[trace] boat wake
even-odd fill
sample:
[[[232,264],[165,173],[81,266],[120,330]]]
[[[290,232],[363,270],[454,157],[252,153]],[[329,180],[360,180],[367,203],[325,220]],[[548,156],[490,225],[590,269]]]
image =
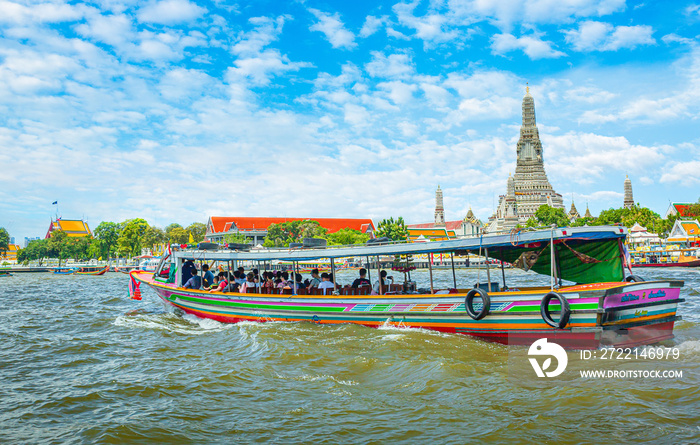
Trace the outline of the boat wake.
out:
[[[187,314],[181,317],[169,312],[150,312],[143,309],[138,309],[116,317],[113,323],[114,325],[129,328],[153,330],[160,330],[178,334],[191,335],[200,335],[229,329],[231,325],[224,324],[210,319],[204,319],[191,315]]]

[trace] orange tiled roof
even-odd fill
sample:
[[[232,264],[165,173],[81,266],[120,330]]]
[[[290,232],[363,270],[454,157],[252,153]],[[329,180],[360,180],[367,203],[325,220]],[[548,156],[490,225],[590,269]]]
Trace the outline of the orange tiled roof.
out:
[[[296,218],[274,217],[217,217],[213,216],[209,218],[208,233],[225,233],[230,229],[233,222],[239,231],[254,230],[265,230],[272,224],[278,224],[286,222],[296,221],[311,220],[318,221],[321,226],[328,229],[329,233],[333,233],[345,228],[358,230],[364,233],[369,227],[373,231],[375,228],[371,219],[325,218]]]
[[[448,230],[444,228],[408,228],[408,233],[409,239],[414,240],[421,236],[421,235],[425,238],[443,240],[456,237],[454,230]]]
[[[18,250],[20,249],[20,246],[15,244],[9,244],[8,247],[7,251],[0,253],[3,257],[4,258],[10,260],[16,260]]]
[[[91,235],[90,229],[87,223],[81,220],[71,220],[57,219],[56,221],[52,221],[46,236],[46,238],[49,238],[52,232],[56,230],[62,230],[70,237],[82,237]]]
[[[458,229],[462,225],[463,221],[461,219],[456,221],[449,221],[445,222],[445,229],[454,231]],[[407,228],[412,229],[429,229],[436,228],[434,223],[423,223],[419,224],[415,224],[407,225]]]
[[[694,221],[683,221],[685,222],[681,222],[681,225],[685,231],[689,236],[700,236],[700,228],[696,222]]]

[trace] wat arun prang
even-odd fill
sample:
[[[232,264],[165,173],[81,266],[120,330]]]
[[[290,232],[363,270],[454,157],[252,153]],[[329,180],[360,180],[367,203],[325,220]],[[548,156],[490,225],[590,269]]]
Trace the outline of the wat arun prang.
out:
[[[496,232],[509,231],[519,224],[524,226],[529,218],[533,216],[540,206],[545,204],[555,208],[565,209],[562,196],[554,191],[546,176],[543,160],[543,150],[536,124],[534,100],[530,94],[528,86],[522,105],[522,123],[519,140],[517,144],[517,161],[515,175],[508,178],[506,195],[501,195],[496,213],[491,217],[486,230],[491,233]]]

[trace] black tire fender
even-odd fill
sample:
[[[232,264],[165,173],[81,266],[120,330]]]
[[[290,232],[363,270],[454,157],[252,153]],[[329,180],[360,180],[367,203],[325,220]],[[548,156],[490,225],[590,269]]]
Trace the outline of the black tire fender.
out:
[[[481,320],[489,314],[490,310],[490,298],[488,294],[485,290],[475,288],[470,290],[467,294],[465,298],[465,308],[468,314],[472,319],[477,320]],[[477,295],[481,297],[483,302],[482,308],[477,314],[474,310],[473,305],[473,300]]]
[[[644,282],[645,280],[640,277],[636,275],[629,275],[623,280],[626,282]]]
[[[540,305],[540,310],[542,318],[547,324],[555,328],[564,329],[568,323],[571,313],[570,306],[568,300],[557,292],[552,291],[546,294],[543,298]],[[556,322],[552,317],[549,308],[549,304],[553,299],[557,299],[561,306],[560,318]]]

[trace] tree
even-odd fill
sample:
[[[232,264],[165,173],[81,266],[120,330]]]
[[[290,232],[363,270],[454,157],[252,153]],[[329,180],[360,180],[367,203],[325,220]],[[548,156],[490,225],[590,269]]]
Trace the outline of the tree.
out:
[[[620,224],[629,228],[638,223],[646,228],[651,232],[659,233],[665,231],[667,225],[658,214],[647,208],[635,205],[630,208],[624,208],[610,209],[602,211],[596,220],[594,225],[607,225]]]
[[[133,256],[137,256],[141,254],[144,242],[144,237],[149,227],[148,223],[144,220],[140,218],[135,218],[124,222],[117,244],[118,244],[118,250],[121,254]]]
[[[171,234],[174,229],[178,228],[182,228],[182,226],[176,223],[172,223],[165,227],[165,233],[169,241],[171,240]]]
[[[186,244],[189,239],[189,233],[185,229],[180,226],[171,229],[170,233],[168,236],[168,240],[170,244]]]
[[[249,242],[248,238],[243,234],[239,232],[234,233],[226,234],[223,237],[225,242],[230,243],[235,243],[244,244]]]
[[[329,245],[342,245],[363,244],[367,242],[370,235],[361,233],[360,231],[348,228],[345,228],[332,233],[325,235]]]
[[[206,225],[202,223],[198,222],[194,222],[188,226],[185,230],[192,234],[193,240],[197,243],[203,241],[206,233]]]
[[[26,248],[19,250],[17,254],[17,260],[18,262],[26,265],[29,261],[39,260],[39,266],[41,266],[43,259],[47,257],[48,251],[48,239],[42,239],[40,240],[34,240],[30,241]]]
[[[120,224],[112,222],[101,222],[93,232],[96,249],[92,250],[98,250],[97,256],[104,258],[111,258],[116,252],[117,245],[121,229]]]
[[[143,243],[143,247],[151,249],[153,251],[155,247],[164,244],[168,242],[168,240],[164,230],[154,226],[150,226],[146,231],[144,235]]]
[[[0,255],[1,253],[3,257],[5,253],[9,249],[9,245],[10,237],[8,232],[4,227],[0,227]]]
[[[288,246],[293,242],[302,242],[304,238],[325,238],[328,230],[322,227],[319,222],[311,220],[299,220],[276,224],[272,224],[267,228],[268,233],[265,241],[263,245],[266,247],[275,247]]]
[[[535,213],[535,216],[530,218],[527,222],[526,227],[550,226],[554,224],[558,227],[570,226],[570,220],[562,208],[555,208],[545,204],[546,205],[541,205]]]
[[[408,230],[404,221],[403,217],[399,217],[395,222],[392,216],[391,218],[382,220],[378,225],[375,235],[377,237],[387,237],[391,240],[396,241],[404,241],[408,239]]]
[[[55,258],[59,259],[59,267],[61,264],[61,260],[67,258],[68,251],[67,246],[68,236],[63,230],[57,230],[52,232],[47,244],[47,256],[51,258]]]
[[[91,235],[85,237],[67,238],[65,242],[64,248],[65,258],[72,258],[77,261],[82,259],[86,259],[90,257],[89,253],[89,249],[92,239]]]

